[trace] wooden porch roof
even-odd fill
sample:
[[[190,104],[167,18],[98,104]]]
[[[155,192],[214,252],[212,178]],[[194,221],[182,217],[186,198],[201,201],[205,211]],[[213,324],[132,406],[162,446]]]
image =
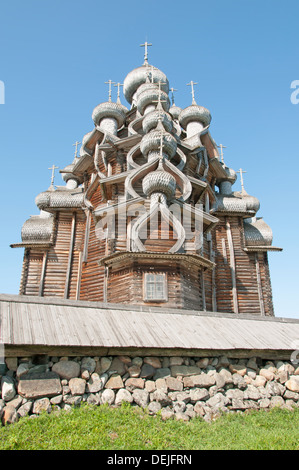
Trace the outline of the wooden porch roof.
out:
[[[248,315],[202,312],[154,307],[150,307],[67,300],[55,298],[46,298],[1,294],[0,299],[0,343],[4,345],[7,355],[26,355],[32,353],[56,355],[58,349],[68,356],[84,354],[131,354],[140,355],[157,354],[208,356],[223,354],[241,357],[260,356],[258,357],[289,359],[299,337],[299,320]]]

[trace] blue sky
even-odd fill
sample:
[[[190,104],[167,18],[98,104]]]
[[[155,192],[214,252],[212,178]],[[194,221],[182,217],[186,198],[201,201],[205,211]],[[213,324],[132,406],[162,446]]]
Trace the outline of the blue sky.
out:
[[[240,167],[248,171],[244,176],[246,192],[259,198],[262,207],[258,213],[272,228],[274,235],[273,245],[284,247],[283,253],[269,253],[275,311],[276,316],[299,318],[299,309],[296,297],[299,274],[298,243],[299,223],[297,203],[299,106],[291,103],[291,83],[299,78],[298,35],[299,1],[255,0],[165,1],[161,2],[78,0],[7,0],[0,3],[0,80],[5,86],[5,104],[0,104],[0,154],[2,170],[1,199],[2,229],[0,233],[0,293],[18,293],[23,253],[23,249],[11,249],[9,245],[21,241],[21,228],[26,219],[39,212],[34,202],[36,195],[50,186],[50,168],[54,164],[62,169],[73,160],[74,150],[73,143],[94,128],[91,116],[93,108],[108,97],[108,89],[104,82],[110,79],[122,82],[129,71],[143,63],[143,50],[139,45],[146,40],[154,45],[149,48],[149,62],[165,72],[171,85],[178,90],[175,95],[176,104],[181,107],[191,105],[190,80],[198,82],[195,91],[196,102],[210,109],[212,116],[210,131],[217,144],[225,144],[225,162],[237,171]],[[62,184],[61,176],[57,173],[55,183]],[[233,187],[240,190],[239,178]]]

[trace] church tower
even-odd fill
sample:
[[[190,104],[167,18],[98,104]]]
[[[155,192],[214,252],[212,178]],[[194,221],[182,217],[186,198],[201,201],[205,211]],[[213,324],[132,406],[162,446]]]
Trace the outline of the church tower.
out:
[[[218,146],[210,134],[211,116],[210,111],[195,101],[194,81],[189,82],[192,98],[191,104],[183,109],[176,107],[168,79],[162,71],[148,63],[147,48],[149,44],[145,43],[144,64],[128,73],[122,84],[108,81],[109,90],[108,101],[98,104],[92,112],[93,129],[77,143],[73,162],[60,171],[66,185],[54,186],[54,165],[51,186],[35,198],[40,213],[26,221],[22,228],[22,242],[11,246],[25,248],[20,290],[21,295],[52,297],[113,303],[143,305],[193,310],[274,316],[268,258],[268,251],[282,250],[272,246],[272,231],[262,218],[256,215],[260,207],[258,199],[248,194],[244,189],[243,170],[239,170],[242,186],[242,191],[234,191],[233,186],[237,178],[237,172],[227,166],[223,158],[223,146]],[[112,102],[112,84],[117,88],[117,100]],[[121,85],[128,107],[122,104],[120,98]],[[79,157],[76,149],[80,143]]]

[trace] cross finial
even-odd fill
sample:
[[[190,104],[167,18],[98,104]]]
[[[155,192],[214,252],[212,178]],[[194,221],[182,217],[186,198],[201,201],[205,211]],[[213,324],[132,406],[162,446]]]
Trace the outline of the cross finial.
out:
[[[109,102],[111,102],[112,88],[111,89],[112,84],[116,83],[114,82],[110,79],[106,82],[104,83],[109,85]]]
[[[199,84],[197,82],[189,81],[191,82],[186,85],[191,86],[192,102],[192,104],[196,104],[196,103],[194,95],[194,85],[195,85]]]
[[[217,146],[217,147],[221,149],[220,151],[220,155],[222,163],[224,163],[223,153],[223,149],[226,148],[226,147],[221,144]]]
[[[117,87],[117,103],[120,103],[120,87],[121,87],[124,85],[119,82],[117,82],[117,83],[113,85],[116,87]]]
[[[170,87],[171,94],[172,92],[172,98],[171,96],[172,101],[172,105],[174,105],[174,92],[177,91],[177,90],[172,87],[171,89]]]
[[[162,103],[166,103],[168,101],[161,99],[161,93],[162,91],[161,86],[167,84],[164,82],[161,81],[163,80],[159,80],[158,85],[159,92],[158,97],[158,101],[154,100],[153,103],[157,103],[157,108],[159,111],[159,113],[161,109],[162,111]]]
[[[50,187],[53,188],[54,188],[54,183],[55,173],[55,169],[56,169],[60,168],[58,167],[53,164],[52,167],[48,168],[48,169],[52,171],[51,178],[51,183]]]
[[[240,173],[240,177],[241,183],[242,191],[244,191],[244,185],[243,174],[247,172],[246,171],[240,168],[238,172],[237,170],[237,173]]]
[[[78,146],[79,145],[82,143],[77,141],[72,145],[75,146],[75,152],[74,156],[75,160],[77,158]]]
[[[145,43],[140,45],[140,47],[144,47],[145,48],[144,57],[144,64],[148,64],[148,47],[151,46],[152,46],[152,44],[147,42],[147,40]]]

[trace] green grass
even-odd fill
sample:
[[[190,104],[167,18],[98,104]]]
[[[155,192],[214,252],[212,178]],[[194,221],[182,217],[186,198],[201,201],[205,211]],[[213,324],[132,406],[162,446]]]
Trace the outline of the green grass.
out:
[[[84,405],[69,412],[61,412],[57,416],[53,413],[49,415],[44,414],[36,418],[22,418],[18,423],[0,428],[0,450],[164,450],[218,450],[222,449],[231,450],[299,450],[299,408],[292,411],[273,409],[269,411],[253,411],[249,413],[225,414],[209,424],[198,417],[188,422],[170,420],[163,422],[159,416],[153,417],[138,409],[125,405],[117,409],[110,409],[106,406],[95,407]]]

